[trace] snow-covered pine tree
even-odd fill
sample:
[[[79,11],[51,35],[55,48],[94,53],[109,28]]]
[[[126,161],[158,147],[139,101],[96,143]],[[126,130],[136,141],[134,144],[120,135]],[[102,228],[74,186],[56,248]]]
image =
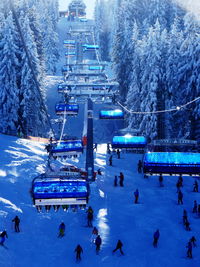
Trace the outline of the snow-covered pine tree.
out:
[[[5,23],[3,23],[2,33],[2,37],[0,41],[0,85],[1,83],[0,90],[0,132],[10,134],[17,134],[18,124],[19,100],[19,90],[17,82],[17,72],[19,65],[18,57],[19,51],[18,43],[17,38],[18,40],[17,32],[13,20],[12,12],[10,12],[5,20]]]

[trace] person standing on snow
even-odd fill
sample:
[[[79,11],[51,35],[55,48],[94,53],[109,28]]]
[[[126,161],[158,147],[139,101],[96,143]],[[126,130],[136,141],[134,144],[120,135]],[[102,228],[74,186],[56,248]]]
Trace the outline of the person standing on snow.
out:
[[[121,150],[117,149],[117,153],[116,151],[118,159],[120,159],[120,151]]]
[[[109,166],[113,166],[112,163],[112,156],[113,158],[112,154],[109,158]]]
[[[124,186],[123,181],[124,183],[124,175],[121,171],[120,174],[119,179],[120,179],[119,183],[122,188]]]
[[[115,188],[118,184],[117,174],[116,176],[115,174],[114,183]]]
[[[118,240],[116,247],[113,251],[113,253],[117,251],[119,248],[121,255],[124,255],[124,252],[122,250],[123,242],[122,244],[121,240]]]
[[[5,239],[9,237],[8,236],[6,230],[4,230],[0,235],[1,238],[0,245],[4,245]]]
[[[195,213],[197,213],[197,206],[198,208],[197,202],[198,201],[194,200],[194,204],[192,212]]]
[[[87,217],[88,227],[92,227],[93,214],[93,210],[90,205],[87,211]]]
[[[20,220],[18,216],[17,216],[11,221],[15,223],[14,225],[15,229],[15,232],[20,232],[19,226]]]
[[[58,237],[63,237],[65,233],[65,225],[63,221],[59,226],[59,233]]]
[[[198,183],[195,179],[195,181],[193,185],[193,192],[198,192]]]
[[[192,243],[189,241],[186,247],[187,248],[188,248],[187,252],[187,256],[188,258],[192,258]]]
[[[83,250],[81,246],[79,245],[81,244],[78,244],[74,251],[75,253],[76,251],[76,260],[79,261],[81,260],[81,253],[83,253]]]
[[[101,239],[100,235],[98,235],[95,241],[96,249],[96,253],[98,254],[100,250],[100,247],[102,243],[102,239]]]
[[[138,204],[139,194],[139,192],[137,188],[136,191],[134,193],[135,199],[134,203],[137,204]]]
[[[157,230],[154,234],[153,238],[154,238],[153,242],[153,246],[156,247],[157,247],[157,245],[160,235],[159,229],[157,229]]]
[[[160,187],[161,187],[165,186],[163,184],[163,177],[161,173],[159,176],[159,181]]]
[[[183,192],[182,194],[181,190],[179,190],[178,195],[178,204],[183,204]]]

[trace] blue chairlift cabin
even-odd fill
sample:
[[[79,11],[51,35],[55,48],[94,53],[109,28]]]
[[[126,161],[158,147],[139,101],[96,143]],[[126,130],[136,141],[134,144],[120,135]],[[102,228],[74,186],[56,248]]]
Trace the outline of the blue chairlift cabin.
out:
[[[113,110],[100,110],[99,114],[99,118],[102,119],[106,119],[110,120],[115,119],[124,119],[124,112],[120,109],[115,109]]]
[[[65,53],[66,58],[67,57],[71,57],[76,56],[76,52],[74,51],[69,51]]]
[[[83,50],[84,51],[94,51],[99,49],[99,46],[97,45],[92,45],[84,44],[83,46],[82,44]]]
[[[75,40],[64,40],[63,43],[66,48],[75,48]]]
[[[92,70],[96,71],[97,70],[102,71],[103,70],[103,66],[97,66],[99,65],[95,66],[96,65],[92,66],[92,65],[88,67],[88,70]]]
[[[80,19],[80,22],[87,22],[89,20],[86,18],[82,17],[78,18]]]
[[[200,153],[182,152],[148,152],[144,154],[143,165],[143,170],[144,174],[156,175],[161,174],[166,174],[170,175],[174,174],[195,175],[200,175]]]
[[[56,103],[55,110],[57,115],[61,115],[65,114],[68,115],[77,115],[79,110],[79,105],[77,104],[72,104],[62,103],[58,103],[57,105]]]
[[[58,141],[55,143],[53,143],[50,149],[50,154],[54,157],[62,157],[73,156],[75,157],[83,153],[83,145],[82,140],[61,140],[63,141]]]
[[[123,136],[114,136],[112,142],[112,148],[117,149],[145,149],[146,145],[147,145],[147,141],[145,137],[143,136],[134,136],[127,134]]]
[[[76,207],[80,206],[81,208],[86,206],[88,202],[90,191],[89,185],[87,181],[83,179],[77,179],[73,177],[72,178],[68,177],[67,178],[63,177],[61,178],[54,176],[49,177],[45,174],[42,174],[34,179],[32,183],[32,187],[31,191],[34,205],[40,212],[44,206],[47,211],[53,206],[56,211],[61,205],[65,211],[69,206]]]

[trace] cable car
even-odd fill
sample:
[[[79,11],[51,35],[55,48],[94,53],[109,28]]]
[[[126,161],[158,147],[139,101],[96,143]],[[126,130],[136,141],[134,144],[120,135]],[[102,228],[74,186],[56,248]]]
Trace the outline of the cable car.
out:
[[[79,18],[80,20],[80,22],[87,22],[89,20],[86,18]]]
[[[62,114],[71,115],[77,115],[79,110],[79,105],[77,104],[70,104],[62,103],[58,103],[57,105],[56,103],[55,110],[57,115],[64,115]]]
[[[94,51],[99,49],[99,46],[97,45],[92,45],[84,44],[83,46],[82,44],[83,50],[84,51]]]
[[[33,202],[36,207],[38,211],[41,211],[43,206],[48,212],[53,205],[55,211],[57,211],[61,205],[65,211],[69,206],[74,207],[86,207],[89,198],[90,190],[88,182],[86,180],[73,178],[68,178],[48,177],[45,173],[35,178],[32,183],[32,187],[31,191]]]
[[[200,153],[182,152],[147,152],[149,153],[145,153],[143,163],[143,172],[146,174],[155,175],[163,174],[173,175],[171,174],[177,175],[175,174],[194,175],[200,175]]]
[[[66,48],[74,48],[75,46],[75,40],[64,40],[64,42],[63,43]]]
[[[89,65],[88,70],[96,70],[94,71],[98,70],[102,71],[104,69],[103,66],[90,66]]]
[[[100,110],[99,114],[99,118],[102,119],[111,119],[109,120],[116,119],[124,119],[124,112],[120,109],[115,109],[113,110]]]
[[[134,136],[127,134],[123,136],[114,136],[112,142],[112,148],[117,149],[144,149],[146,147],[147,143],[147,141],[145,137],[143,136]]]
[[[52,144],[51,148],[50,149],[50,154],[54,157],[63,157],[72,156],[76,157],[81,154],[83,153],[83,145],[81,140],[63,140]]]
[[[75,51],[69,51],[65,53],[66,58],[67,57],[71,57],[76,56],[76,55]]]

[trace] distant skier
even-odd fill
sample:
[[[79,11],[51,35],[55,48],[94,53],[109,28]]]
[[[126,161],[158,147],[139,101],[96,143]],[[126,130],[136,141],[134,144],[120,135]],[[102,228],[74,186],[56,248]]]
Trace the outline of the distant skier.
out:
[[[192,258],[192,243],[189,241],[186,247],[187,249],[187,256],[188,258]]]
[[[17,216],[11,221],[14,222],[15,232],[20,232],[19,226],[20,220],[18,216]]]
[[[183,192],[182,194],[181,190],[179,190],[178,195],[178,204],[183,204]]]
[[[184,222],[185,228],[187,231],[191,231],[190,224],[188,220],[188,218],[185,223]]]
[[[159,176],[159,181],[160,187],[161,187],[165,186],[163,184],[163,177],[161,173]]]
[[[110,154],[111,152],[110,148],[110,144],[108,142],[107,145],[107,153]]]
[[[198,183],[195,179],[195,181],[193,185],[193,192],[198,192]]]
[[[141,173],[142,171],[142,161],[140,159],[138,162],[138,173]]]
[[[196,240],[195,236],[192,236],[192,237],[189,241],[192,243],[193,247],[196,247]]]
[[[81,244],[78,244],[74,251],[76,252],[76,260],[79,261],[81,260],[81,253],[83,253],[83,250],[81,246],[79,245]]]
[[[186,224],[184,223],[188,220],[187,213],[187,212],[184,208],[183,215],[183,224]]]
[[[124,175],[121,171],[120,174],[119,179],[120,179],[119,183],[122,188],[124,185]]]
[[[112,163],[113,163],[112,156],[113,158],[112,154],[109,158],[109,166],[113,166]]]
[[[8,236],[6,230],[2,231],[4,232],[1,232],[0,236],[1,238],[0,245],[4,245],[5,239],[9,237]]]
[[[139,194],[139,192],[137,188],[136,191],[134,193],[135,199],[134,203],[137,204],[138,204]]]
[[[115,188],[118,184],[118,180],[117,175],[116,176],[115,174],[114,183]]]
[[[100,250],[100,247],[102,243],[102,239],[101,239],[100,235],[98,235],[95,241],[96,249],[96,253],[98,254]]]
[[[116,247],[113,251],[113,253],[117,251],[119,249],[121,254],[124,255],[124,252],[122,250],[123,242],[122,244],[121,240],[118,240]]]
[[[90,205],[87,211],[87,219],[88,227],[92,227],[93,225],[92,226],[93,216],[93,210]]]
[[[98,230],[95,226],[92,231],[93,236],[94,235],[98,235]]]
[[[200,204],[198,204],[197,213],[198,211],[198,215],[200,218]]]
[[[65,225],[63,221],[59,226],[59,233],[58,237],[62,238],[64,236],[65,232]]]
[[[120,159],[120,151],[121,150],[117,149],[117,153],[116,151],[118,159]]]
[[[181,188],[182,186],[183,188],[183,180],[182,175],[180,175],[178,180]]]
[[[158,239],[159,241],[160,233],[158,229],[157,228],[156,232],[154,232],[153,238],[154,238],[153,242],[153,246],[156,247],[157,247]]]
[[[197,202],[198,201],[194,200],[194,204],[192,212],[195,213],[197,213],[197,206],[198,208]]]
[[[102,174],[100,167],[97,171],[98,175],[102,175]]]

